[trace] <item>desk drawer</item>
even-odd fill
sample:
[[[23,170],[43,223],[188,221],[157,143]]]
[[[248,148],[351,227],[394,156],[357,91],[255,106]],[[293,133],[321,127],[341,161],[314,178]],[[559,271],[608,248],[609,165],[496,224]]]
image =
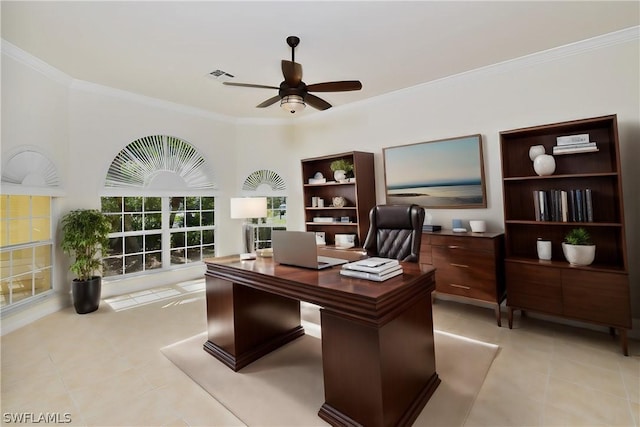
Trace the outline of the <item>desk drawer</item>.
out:
[[[435,246],[466,249],[493,252],[495,251],[494,243],[494,239],[484,238],[477,238],[462,236],[440,235],[435,234],[431,236],[431,244]]]
[[[436,269],[436,291],[443,292],[486,300],[496,300],[496,271],[494,254],[463,249],[454,249],[439,247],[433,247],[433,259]]]

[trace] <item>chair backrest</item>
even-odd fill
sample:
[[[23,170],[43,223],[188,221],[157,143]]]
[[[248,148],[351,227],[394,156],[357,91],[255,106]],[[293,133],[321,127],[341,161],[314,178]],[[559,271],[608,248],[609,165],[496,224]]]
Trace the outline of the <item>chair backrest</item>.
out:
[[[372,208],[369,214],[370,220],[370,227],[363,247],[369,255],[396,259],[403,261],[418,262],[422,233],[422,228],[425,215],[424,209],[417,205],[377,205]]]

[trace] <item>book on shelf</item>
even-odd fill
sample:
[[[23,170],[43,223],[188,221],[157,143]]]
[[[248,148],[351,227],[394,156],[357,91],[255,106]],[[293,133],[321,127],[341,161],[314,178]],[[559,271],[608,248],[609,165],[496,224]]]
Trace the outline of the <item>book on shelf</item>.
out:
[[[553,146],[553,155],[558,155],[578,153],[591,152],[595,152],[600,151],[594,143],[590,143],[588,144],[583,144],[579,145],[562,147],[558,146]]]
[[[589,134],[576,134],[574,135],[560,136],[556,138],[556,145],[569,145],[583,143],[589,143]]]
[[[587,188],[586,190],[585,188],[585,201],[586,221],[589,222],[593,222],[593,217],[592,196],[592,190]]]
[[[372,273],[361,271],[342,268],[340,274],[345,276],[363,279],[381,282],[402,274],[403,270],[400,265],[399,268],[390,271],[383,274],[377,273]]]
[[[428,224],[424,224],[422,228],[423,231],[439,231],[441,230],[441,226],[439,225]]]
[[[380,274],[389,272],[393,270],[401,269],[401,266],[398,260],[394,259],[377,257],[373,257],[348,263],[343,265],[342,269]]]
[[[320,223],[331,223],[335,222],[335,219],[332,217],[313,217],[313,222]]]
[[[548,190],[533,190],[533,197],[534,215],[536,221],[569,222],[593,222],[593,197],[591,189],[586,188],[584,189],[578,189],[560,190],[556,189]]]

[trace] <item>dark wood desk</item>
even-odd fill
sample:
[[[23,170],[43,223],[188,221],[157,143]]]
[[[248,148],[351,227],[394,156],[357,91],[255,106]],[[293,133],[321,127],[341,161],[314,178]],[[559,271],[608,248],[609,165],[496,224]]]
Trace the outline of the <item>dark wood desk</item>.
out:
[[[236,371],[282,345],[304,334],[300,316],[300,300],[321,306],[322,349],[325,401],[317,415],[332,425],[397,426],[413,423],[440,382],[435,367],[431,293],[434,289],[434,270],[420,271],[418,264],[404,263],[404,274],[380,283],[340,276],[338,268],[318,271],[280,265],[265,257],[250,261],[241,261],[228,258],[207,260],[206,284],[208,339],[204,346],[206,351]]]

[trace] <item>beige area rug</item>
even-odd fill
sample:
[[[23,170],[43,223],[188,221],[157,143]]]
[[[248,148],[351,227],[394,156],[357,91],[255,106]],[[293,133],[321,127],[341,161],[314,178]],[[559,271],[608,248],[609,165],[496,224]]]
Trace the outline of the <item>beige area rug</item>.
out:
[[[235,373],[201,348],[206,340],[206,332],[163,348],[163,354],[217,400],[248,426],[323,426],[328,425],[316,415],[324,401],[321,349],[321,340],[308,334],[293,341],[265,356]],[[413,426],[459,426],[463,425],[498,350],[497,346],[442,332],[435,331],[436,371],[442,381],[416,421]]]

